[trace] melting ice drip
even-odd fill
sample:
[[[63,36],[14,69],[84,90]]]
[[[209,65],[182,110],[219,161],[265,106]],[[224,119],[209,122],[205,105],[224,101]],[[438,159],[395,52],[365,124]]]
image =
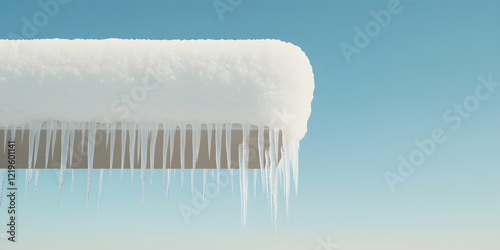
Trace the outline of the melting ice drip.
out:
[[[196,168],[200,148],[202,129],[207,130],[208,152],[212,146],[212,134],[215,134],[215,157],[217,173],[217,182],[220,188],[220,171],[224,166],[229,169],[238,168],[239,176],[242,216],[242,223],[246,225],[246,214],[249,191],[249,149],[250,131],[253,127],[257,132],[257,149],[260,169],[254,172],[254,186],[257,182],[257,171],[260,171],[262,186],[266,192],[276,219],[278,206],[278,192],[280,184],[285,194],[287,215],[290,189],[290,180],[292,173],[294,178],[296,193],[298,185],[298,155],[299,143],[285,134],[278,128],[272,128],[261,126],[242,125],[242,143],[238,145],[238,161],[231,160],[231,132],[234,126],[240,126],[229,123],[223,124],[212,124],[134,123],[111,123],[107,124],[64,122],[50,121],[48,122],[34,122],[27,125],[29,149],[28,163],[25,183],[27,191],[35,173],[35,197],[37,191],[40,168],[47,168],[49,160],[54,155],[56,140],[60,140],[61,152],[59,182],[59,201],[61,196],[68,168],[72,170],[72,188],[74,180],[74,171],[71,167],[75,145],[75,133],[81,130],[82,142],[81,148],[83,152],[85,140],[87,143],[88,168],[86,201],[88,205],[94,163],[94,155],[96,139],[96,131],[102,127],[106,132],[106,146],[110,148],[109,163],[109,169],[113,169],[114,150],[117,132],[121,134],[121,148],[120,165],[122,177],[125,166],[125,157],[129,157],[131,163],[129,167],[133,169],[136,161],[133,157],[137,154],[140,159],[140,178],[143,202],[146,179],[146,169],[150,168],[150,177],[151,183],[153,178],[156,140],[159,134],[163,133],[162,163],[164,187],[165,183],[165,172],[167,175],[167,194],[170,184],[176,129],[180,132],[180,148],[181,190],[183,185],[185,163],[186,141],[186,130],[192,130],[192,156],[193,170]],[[45,155],[45,166],[36,166],[40,143],[46,143]],[[221,161],[223,132],[225,130],[227,165],[223,166]],[[10,140],[15,140],[16,125],[5,130],[4,141],[10,136]],[[103,176],[103,170],[101,167],[99,178],[99,190],[98,207],[100,210]],[[203,169],[203,198],[205,198],[207,175],[207,169]],[[4,183],[6,170],[0,172],[0,187]],[[47,135],[45,142],[40,141],[41,130],[46,130]],[[194,189],[194,171],[191,171],[191,189]],[[127,139],[130,143],[127,151]],[[263,143],[268,140],[268,147]],[[60,138],[56,138],[60,130]],[[133,182],[133,170],[131,177]],[[236,162],[237,166],[231,165]]]

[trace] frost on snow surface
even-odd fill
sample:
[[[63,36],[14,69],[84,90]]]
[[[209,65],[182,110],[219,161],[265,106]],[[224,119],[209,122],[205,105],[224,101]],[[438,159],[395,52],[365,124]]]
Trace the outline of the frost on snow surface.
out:
[[[293,177],[297,192],[299,142],[306,133],[314,87],[314,78],[309,60],[298,46],[277,40],[123,40],[119,39],[87,40],[42,39],[38,40],[0,40],[0,129],[4,129],[4,139],[19,128],[27,129],[29,151],[25,185],[28,190],[35,169],[35,186],[38,186],[39,168],[48,167],[49,159],[60,162],[59,185],[59,198],[62,193],[67,168],[72,170],[72,184],[75,176],[71,166],[74,150],[86,151],[88,163],[87,197],[89,201],[97,129],[106,131],[105,142],[110,151],[109,168],[121,168],[130,167],[140,167],[141,190],[144,197],[147,167],[149,162],[151,184],[155,163],[163,169],[163,185],[169,190],[171,175],[174,141],[178,141],[180,163],[182,188],[184,182],[184,172],[186,161],[192,162],[191,189],[194,190],[194,182],[201,142],[208,143],[209,156],[214,141],[213,156],[217,173],[216,180],[219,184],[221,169],[228,167],[233,187],[233,170],[239,171],[239,178],[243,224],[245,225],[249,191],[249,157],[258,157],[258,170],[254,171],[254,187],[260,171],[261,187],[267,195],[276,219],[278,200],[278,192],[281,188],[285,196],[287,213],[290,181]],[[232,145],[231,132],[234,128],[242,131],[241,145]],[[44,157],[42,166],[37,166],[38,147],[43,142],[47,150],[39,153]],[[120,166],[113,166],[115,140],[121,137],[121,144],[117,145],[116,157],[120,159]],[[154,163],[155,147],[161,147],[162,161]],[[61,144],[61,159],[54,159],[56,140]],[[101,169],[99,179],[99,208],[102,189],[103,173]],[[203,194],[206,190],[207,171],[203,168]],[[257,145],[250,145],[252,133],[256,136]],[[186,131],[190,131],[192,141],[187,145]],[[46,138],[40,141],[40,131],[46,131]],[[0,185],[5,180],[4,173],[0,172]],[[77,145],[80,138],[75,139],[76,133],[81,134],[81,145]],[[163,144],[156,144],[157,137],[163,138]],[[231,158],[232,150],[236,150],[237,158]],[[129,166],[124,163],[127,158]]]

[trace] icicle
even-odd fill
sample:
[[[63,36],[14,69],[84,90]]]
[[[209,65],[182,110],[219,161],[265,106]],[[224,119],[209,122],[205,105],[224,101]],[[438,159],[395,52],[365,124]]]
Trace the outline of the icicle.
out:
[[[287,218],[289,215],[289,203],[290,183],[290,154],[291,152],[290,143],[288,139],[285,135],[286,134],[282,134],[282,140],[283,144],[282,151],[282,158],[284,162],[283,166],[284,168],[285,189],[286,208]]]
[[[88,164],[87,193],[86,204],[86,208],[88,208],[88,204],[90,191],[91,182],[93,166],[94,154],[95,145],[96,133],[96,123],[92,121],[89,125],[87,149],[88,155]]]
[[[59,184],[59,191],[58,204],[59,204],[62,191],[64,184],[65,177],[65,173],[67,166],[67,161],[69,145],[69,131],[67,128],[67,123],[62,121],[61,126],[61,163],[60,167]]]
[[[106,133],[105,139],[106,141],[106,148],[108,148],[109,142],[110,133],[111,127],[111,123],[105,123]]]
[[[194,197],[194,175],[198,158],[200,145],[201,137],[201,125],[199,124],[193,124],[191,125],[192,129],[192,140],[193,154],[191,174],[191,186],[192,194]]]
[[[213,124],[212,123],[208,123],[207,125],[206,123],[207,129],[207,135],[208,151],[208,157],[210,161],[211,153],[212,137],[213,128]]]
[[[175,124],[171,124],[170,126],[169,133],[169,144],[169,158],[169,165],[167,181],[167,200],[168,198],[169,191],[171,176],[171,172],[173,156],[174,146],[176,130],[177,128]],[[174,168],[174,179],[176,171]]]
[[[232,191],[234,191],[233,178],[233,173],[231,165],[231,136],[232,124],[230,123],[226,123],[225,127],[226,131],[226,143],[227,161],[227,168],[228,166],[231,181],[231,185]]]
[[[141,179],[142,199],[142,206],[144,202],[145,177],[147,166],[147,147],[149,134],[149,130],[147,125],[139,125],[139,138],[141,150],[140,158],[141,160]]]
[[[127,133],[128,130],[126,122],[121,122],[121,179],[120,183],[122,183],[123,179],[123,175],[125,158],[126,149]]]
[[[37,158],[39,149],[40,141],[40,137],[42,125],[44,123],[40,122],[36,122],[38,123],[35,123],[35,134],[34,149],[34,153],[33,168],[36,168]]]
[[[111,132],[110,139],[110,175],[110,179],[111,177],[113,166],[114,151],[115,145],[116,127],[116,123],[112,122],[114,123],[111,123],[111,128],[110,134]]]
[[[295,189],[296,195],[298,192],[298,183],[299,165],[298,167],[299,161],[298,156],[299,146],[299,142],[294,139],[290,141],[291,146],[291,150],[290,148],[291,154],[291,158],[293,175],[294,179]]]
[[[238,163],[239,173],[240,195],[241,209],[241,213],[240,218],[241,216],[241,221],[244,227],[246,226],[244,221],[245,215],[245,204],[244,184],[243,176],[242,172],[243,160],[243,146],[241,143],[238,148],[238,159],[239,165]]]
[[[10,141],[15,141],[16,131],[16,125],[15,127],[14,125],[10,127]]]
[[[275,198],[275,187],[275,183],[274,181],[276,173],[276,162],[277,156],[274,136],[275,136],[274,129],[275,128],[270,128],[269,131],[269,157],[270,161],[269,172],[269,185],[270,189],[271,207],[272,210],[276,210],[277,206]],[[275,221],[276,223],[276,219],[275,217]]]
[[[176,130],[177,126],[175,124],[171,124],[170,126],[169,133],[169,144],[169,160],[170,168],[172,168],[172,163],[174,147],[175,138]]]
[[[68,159],[69,163],[70,168],[71,166],[73,161],[74,145],[75,137],[76,123],[72,122],[70,124],[70,130],[69,147],[69,157]]]
[[[101,202],[102,185],[103,179],[103,170],[105,169],[100,169],[99,187],[98,200],[98,215],[100,214]]]
[[[22,143],[24,139],[25,127],[23,126],[21,126],[20,130],[21,128],[21,143]]]
[[[265,152],[265,169],[264,167],[265,175],[265,182],[266,188],[265,188],[267,196],[268,202],[270,201],[270,183],[269,179],[270,173],[270,156],[269,149],[266,149]]]
[[[216,124],[216,143],[216,161],[217,173],[218,193],[220,192],[220,179],[221,159],[221,154],[222,134],[222,124]]]
[[[181,193],[183,189],[184,177],[185,160],[186,140],[186,125],[185,123],[181,123],[180,126],[180,152],[181,172]]]
[[[3,141],[4,154],[6,153],[7,145],[8,129],[7,127],[2,128],[4,129],[4,143]]]
[[[128,133],[129,131],[129,149],[130,165],[131,177],[131,181],[133,184],[134,170],[135,161],[134,159],[135,153],[136,133],[137,129],[137,125],[134,121],[134,123],[129,124]]]
[[[137,127],[137,143],[135,149],[135,156],[136,162],[134,163],[138,163],[140,164],[141,145],[141,140],[140,136],[141,136],[140,128],[138,128],[142,125],[138,124]]]
[[[249,162],[249,149],[250,125],[243,125],[243,132],[242,153],[242,157],[241,168],[240,168],[242,171],[241,176],[242,174],[243,187],[244,211],[243,224],[245,227],[246,223],[246,213],[248,200],[248,196],[249,192],[248,190],[249,182],[248,184],[249,178],[248,164]]]
[[[7,179],[7,174],[8,170],[6,169],[0,169],[0,207],[2,203],[3,191],[3,189],[5,181],[6,177]],[[7,147],[7,143],[5,143],[4,146]]]
[[[83,122],[80,124],[81,134],[81,151],[83,154],[84,150],[85,138],[86,124],[87,123]]]
[[[51,155],[51,159],[55,158],[54,157],[55,147],[57,135],[58,127],[58,122],[56,121],[55,120],[54,125],[52,128],[52,136],[51,151],[52,149]]]
[[[156,142],[158,131],[158,124],[153,124],[151,130],[150,152],[149,154],[150,162],[150,184],[152,188],[153,177],[154,171],[154,166],[155,150]]]
[[[205,205],[205,195],[206,191],[207,177],[207,169],[203,169],[203,205]]]
[[[33,164],[33,151],[35,136],[35,131],[34,133],[35,127],[35,125],[32,121],[29,125],[29,149],[28,166],[28,170],[30,170],[32,168]],[[29,188],[30,181],[29,176],[29,171],[27,171],[27,174],[25,184],[25,190],[27,191]]]
[[[170,134],[168,125],[165,122],[163,125],[163,149],[162,154],[163,156],[162,161],[163,159],[162,166],[163,171],[162,174],[162,191],[164,191],[165,177],[166,166],[167,160],[168,145],[169,135]]]
[[[265,127],[263,126],[259,126],[258,129],[258,144],[259,162],[261,164],[259,164],[261,172],[262,173],[264,166],[265,162],[264,155],[264,141]],[[261,174],[262,189],[264,189],[265,181],[264,175]]]
[[[36,169],[35,180],[34,196],[34,199],[36,199],[37,190],[39,177],[40,171],[39,169]]]

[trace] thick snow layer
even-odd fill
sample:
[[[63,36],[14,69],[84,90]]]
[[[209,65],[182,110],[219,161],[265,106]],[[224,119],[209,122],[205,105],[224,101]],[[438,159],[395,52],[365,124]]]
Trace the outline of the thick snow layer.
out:
[[[166,122],[194,124],[209,123],[218,124],[231,123],[280,128],[288,136],[298,141],[305,135],[313,96],[314,82],[312,69],[308,59],[301,49],[295,45],[277,40],[126,40],[116,39],[94,40],[80,40],[49,39],[45,40],[0,40],[0,126],[25,125],[35,121],[57,120],[67,122],[112,122],[125,121],[162,123]]]
[[[169,189],[175,133],[179,129],[179,149],[182,191],[185,161],[192,160],[194,170],[198,161],[202,128],[209,131],[207,141],[211,146],[212,135],[215,131],[215,159],[217,167],[217,183],[219,184],[221,168],[228,168],[233,187],[233,168],[239,168],[242,220],[245,225],[249,191],[249,141],[251,128],[258,130],[258,152],[262,184],[274,212],[275,223],[277,218],[278,192],[281,185],[285,194],[287,212],[291,176],[297,192],[299,141],[306,133],[314,86],[312,69],[306,56],[297,46],[276,40],[193,40],[189,41],[131,40],[110,39],[104,40],[0,40],[0,129],[4,125],[4,146],[9,132],[13,141],[16,127],[24,126],[29,134],[28,166],[25,185],[27,191],[36,168],[35,195],[38,184],[39,171],[36,164],[40,144],[45,142],[45,168],[50,155],[54,159],[57,131],[60,130],[61,150],[59,188],[59,198],[62,193],[67,167],[71,167],[76,131],[81,131],[82,151],[86,140],[88,161],[87,184],[87,204],[89,200],[97,129],[106,129],[106,144],[114,149],[117,129],[120,128],[122,177],[128,142],[129,167],[133,169],[139,159],[142,194],[144,198],[147,161],[151,170],[154,166],[155,147],[159,129],[163,130],[162,166],[164,172],[168,164],[167,194]],[[231,160],[231,133],[232,129],[242,129],[242,143],[237,146],[238,158]],[[192,159],[185,158],[187,128],[192,130]],[[99,208],[102,189],[103,172],[101,168],[99,182]],[[48,131],[45,141],[40,142],[40,132],[43,128]],[[203,191],[206,189],[207,170],[203,170]],[[222,147],[223,127],[225,131],[226,146]],[[194,171],[191,171],[191,186],[194,191]],[[0,187],[6,175],[0,171]],[[110,169],[112,164],[114,150],[110,150]],[[225,148],[227,159],[220,159]],[[75,175],[72,169],[72,184]]]

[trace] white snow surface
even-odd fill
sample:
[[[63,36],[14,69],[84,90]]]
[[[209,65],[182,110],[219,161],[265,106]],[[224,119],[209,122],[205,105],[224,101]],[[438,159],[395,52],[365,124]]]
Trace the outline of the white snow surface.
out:
[[[24,126],[35,121],[88,122],[131,122],[152,123],[223,124],[227,123],[274,127],[279,128],[297,142],[305,135],[313,97],[314,79],[311,65],[303,51],[293,44],[277,40],[124,40],[120,39],[88,40],[43,39],[39,40],[0,40],[0,126]]]

